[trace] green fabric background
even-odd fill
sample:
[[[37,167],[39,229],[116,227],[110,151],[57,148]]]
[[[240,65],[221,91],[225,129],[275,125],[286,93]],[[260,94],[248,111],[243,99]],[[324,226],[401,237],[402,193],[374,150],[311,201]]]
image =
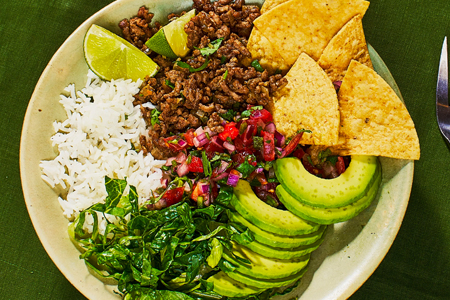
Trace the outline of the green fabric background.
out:
[[[386,62],[399,86],[416,126],[421,144],[422,156],[415,166],[414,182],[410,201],[402,227],[391,249],[379,267],[364,285],[352,296],[352,300],[371,299],[450,299],[450,155],[449,150],[438,129],[435,118],[435,85],[441,45],[445,35],[450,35],[450,0],[373,0],[364,19],[366,37]],[[0,0],[0,135],[0,189],[3,195],[0,201],[0,299],[85,299],[61,274],[43,249],[35,233],[27,212],[22,193],[19,170],[19,148],[22,123],[28,102],[41,73],[54,53],[69,35],[88,17],[112,1],[103,0]]]

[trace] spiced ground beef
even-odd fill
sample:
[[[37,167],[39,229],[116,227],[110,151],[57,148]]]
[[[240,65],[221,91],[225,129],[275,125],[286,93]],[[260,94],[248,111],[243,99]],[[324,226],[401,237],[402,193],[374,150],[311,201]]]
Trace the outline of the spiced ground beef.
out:
[[[163,159],[173,155],[164,142],[163,138],[200,126],[208,126],[212,131],[222,132],[224,119],[220,116],[230,109],[237,111],[245,110],[248,104],[267,106],[274,92],[288,83],[281,74],[269,74],[266,70],[258,71],[250,65],[251,55],[246,46],[252,27],[253,22],[260,14],[259,7],[245,4],[244,0],[219,0],[215,2],[208,0],[192,0],[197,14],[184,27],[188,37],[188,47],[192,50],[188,56],[180,60],[188,64],[194,69],[202,69],[191,73],[188,68],[180,67],[177,62],[153,53],[148,54],[161,68],[154,78],[147,77],[135,99],[134,106],[149,102],[156,106],[159,112],[158,121],[151,127],[151,110],[141,106],[144,118],[150,127],[149,138],[141,137],[141,146],[145,152],[151,152],[157,159]],[[152,28],[151,23],[153,16],[145,7],[141,7],[136,17],[129,20],[122,20],[119,25],[125,38],[143,51],[147,51],[145,43],[161,26],[156,23]],[[220,47],[212,54],[203,56],[200,49],[209,47],[221,38]],[[172,13],[168,19],[174,18]]]

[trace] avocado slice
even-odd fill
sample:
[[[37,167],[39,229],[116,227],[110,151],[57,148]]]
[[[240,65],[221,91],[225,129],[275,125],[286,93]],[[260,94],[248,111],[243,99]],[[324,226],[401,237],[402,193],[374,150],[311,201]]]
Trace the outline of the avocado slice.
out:
[[[207,282],[212,282],[214,285],[214,292],[227,297],[245,297],[249,295],[261,293],[265,288],[259,288],[252,286],[247,285],[239,281],[237,281],[231,278],[225,273],[222,270],[207,279]]]
[[[319,230],[320,225],[302,219],[288,211],[275,208],[265,203],[256,196],[248,182],[244,180],[240,180],[234,190],[234,196],[232,197],[231,204],[239,214],[252,223],[262,229],[276,234],[285,235],[295,235],[306,234]]]
[[[255,240],[263,244],[274,247],[285,248],[293,248],[314,243],[316,241],[321,237],[327,226],[320,226],[318,230],[308,234],[302,235],[295,235],[291,236],[285,235],[280,235],[263,230],[258,227],[247,220],[238,213],[234,212],[228,211],[229,220],[242,225],[249,229],[253,233]]]
[[[299,258],[305,255],[310,253],[318,248],[325,238],[323,234],[320,239],[313,243],[309,245],[304,245],[294,248],[289,249],[273,247],[268,246],[260,243],[256,241],[254,241],[245,245],[246,247],[255,252],[267,257],[273,258],[286,259],[284,260]]]
[[[365,195],[375,180],[375,175],[379,167],[378,158],[374,156],[351,156],[351,161],[347,169],[338,177],[334,179],[326,179],[320,178],[308,172],[304,167],[300,159],[294,158],[288,158],[278,159],[274,165],[276,176],[285,190],[293,197],[305,204],[313,207],[328,208],[342,207],[351,204]]]
[[[232,263],[236,267],[236,271],[248,276],[261,279],[275,279],[287,277],[297,273],[305,267],[309,263],[310,254],[307,254],[301,257],[295,259],[287,260],[266,257],[255,252],[243,246],[233,242],[232,255],[227,249],[223,254],[223,258]],[[249,265],[237,259],[233,255],[246,259],[250,261]]]
[[[355,202],[343,207],[335,208],[321,208],[309,206],[302,203],[292,196],[280,185],[277,187],[276,192],[280,200],[290,211],[303,218],[321,224],[332,224],[349,220],[357,215],[371,204],[371,203],[376,196],[381,182],[381,169],[380,167],[375,176],[374,175],[375,181],[366,194],[361,198]]]
[[[233,279],[244,284],[266,289],[286,286],[296,282],[304,275],[307,270],[307,266],[297,273],[287,277],[279,279],[260,279],[245,275],[239,272],[233,271],[226,274]]]

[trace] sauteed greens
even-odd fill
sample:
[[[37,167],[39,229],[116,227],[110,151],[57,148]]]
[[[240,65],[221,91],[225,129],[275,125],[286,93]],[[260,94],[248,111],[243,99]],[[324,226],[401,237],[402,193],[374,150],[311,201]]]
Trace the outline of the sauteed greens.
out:
[[[246,229],[227,221],[226,211],[233,193],[231,188],[221,189],[213,205],[199,209],[190,206],[186,200],[161,210],[148,210],[145,205],[138,207],[138,196],[133,186],[128,187],[125,180],[113,179],[106,177],[105,184],[108,195],[104,204],[98,203],[83,211],[71,225],[69,230],[72,240],[82,251],[81,257],[93,273],[107,282],[118,284],[119,293],[123,293],[126,299],[221,299],[221,296],[213,292],[211,283],[207,283],[206,279],[219,271],[218,265],[224,248],[231,249],[231,240],[244,245],[254,240],[253,235]],[[88,218],[94,218],[91,233],[86,228]],[[175,182],[182,185],[188,178],[176,178]],[[101,231],[101,219],[106,220],[106,227]],[[239,261],[244,259],[236,257]]]

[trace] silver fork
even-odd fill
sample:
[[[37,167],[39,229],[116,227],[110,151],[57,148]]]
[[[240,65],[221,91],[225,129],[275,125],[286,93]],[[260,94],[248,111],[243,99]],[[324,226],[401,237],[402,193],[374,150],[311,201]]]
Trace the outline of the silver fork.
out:
[[[441,53],[439,69],[437,84],[436,95],[436,112],[437,120],[441,133],[450,144],[450,109],[448,99],[448,64],[447,41],[447,37],[445,37],[444,40]]]

